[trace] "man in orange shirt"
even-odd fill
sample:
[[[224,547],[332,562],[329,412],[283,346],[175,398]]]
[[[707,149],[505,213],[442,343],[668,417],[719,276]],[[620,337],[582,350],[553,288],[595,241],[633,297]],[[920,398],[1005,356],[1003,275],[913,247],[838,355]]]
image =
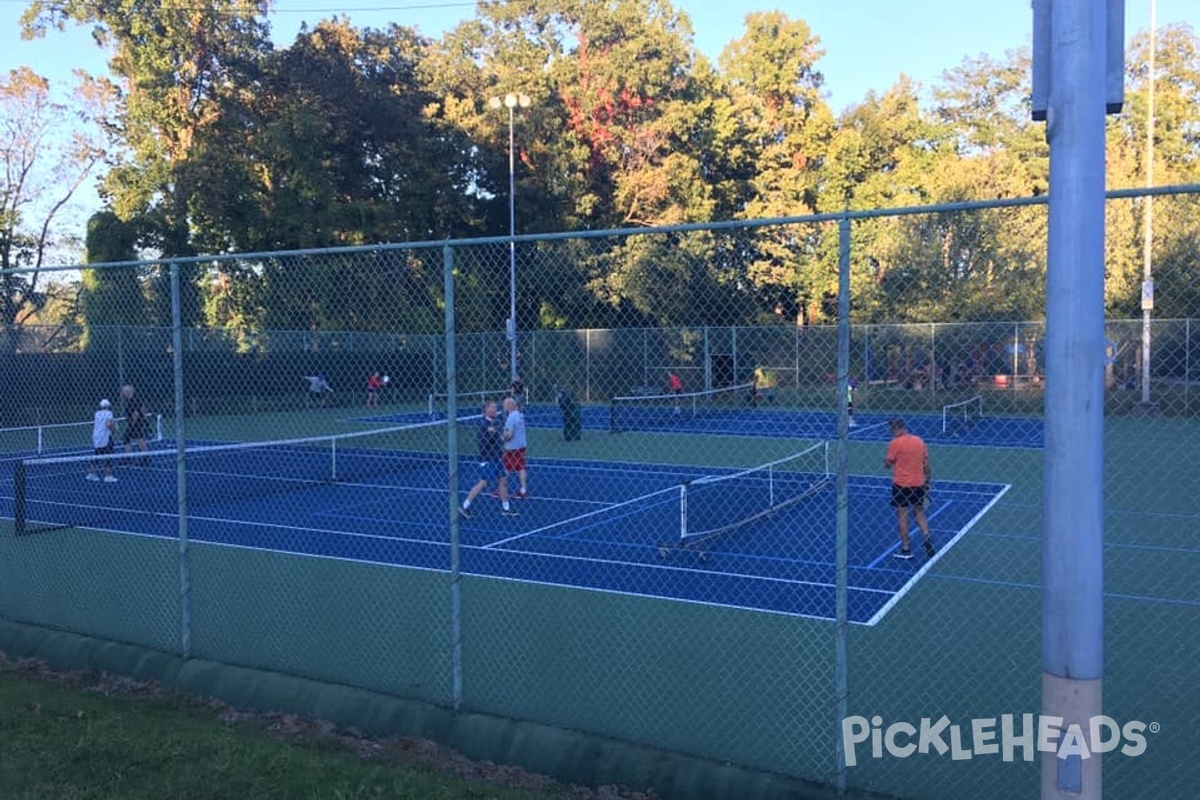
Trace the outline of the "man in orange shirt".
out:
[[[911,507],[924,541],[925,554],[931,556],[935,553],[924,508],[925,499],[930,485],[930,469],[927,447],[921,438],[909,432],[903,419],[893,418],[888,424],[893,437],[887,449],[884,466],[893,472],[891,504],[897,511],[899,537],[901,546],[895,555],[901,559],[911,559],[908,512]]]

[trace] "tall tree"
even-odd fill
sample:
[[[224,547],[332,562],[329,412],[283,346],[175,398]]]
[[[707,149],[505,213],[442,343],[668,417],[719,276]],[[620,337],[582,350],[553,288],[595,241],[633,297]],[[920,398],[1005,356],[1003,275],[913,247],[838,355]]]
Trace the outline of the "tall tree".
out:
[[[139,218],[146,244],[166,258],[193,254],[190,211],[193,199],[204,192],[203,176],[185,168],[197,145],[219,121],[221,107],[214,95],[228,83],[236,83],[246,66],[271,49],[266,24],[267,0],[209,0],[189,5],[133,4],[117,0],[35,0],[22,17],[25,36],[43,36],[49,28],[63,29],[68,22],[90,25],[97,43],[109,53],[109,68],[118,81],[121,102],[113,124],[120,134],[124,157],[109,170],[103,186],[115,212],[123,219]],[[162,269],[153,285],[159,321],[169,320],[169,300],[166,289],[167,271]],[[186,296],[185,323],[195,321],[200,310],[195,286]]]
[[[461,166],[460,153],[469,147],[463,136],[430,112],[431,98],[418,83],[415,69],[428,43],[411,30],[394,26],[385,31],[355,29],[344,20],[329,20],[301,33],[292,46],[264,60],[254,91],[235,92],[229,99],[229,114],[244,122],[223,127],[198,147],[189,169],[204,170],[213,189],[196,204],[206,235],[237,250],[255,252],[466,236],[476,229],[469,173]],[[399,255],[390,267],[377,259],[334,259],[336,266],[307,269],[296,258],[223,266],[214,286],[222,299],[207,306],[211,324],[224,325],[258,321],[288,328],[336,327],[423,330],[438,318],[430,312],[442,281]],[[325,281],[316,272],[327,273],[334,286],[368,288],[366,306],[347,292],[313,293],[305,284]]]
[[[1108,122],[1108,183],[1113,188],[1144,188],[1152,169],[1154,186],[1200,182],[1200,119],[1195,98],[1200,94],[1200,42],[1191,26],[1179,24],[1165,27],[1156,33],[1153,74],[1151,70],[1149,31],[1135,35],[1126,60],[1126,98],[1124,112]],[[1141,199],[1134,201],[1113,201],[1106,219],[1106,300],[1110,314],[1139,317],[1145,262],[1143,246],[1147,235],[1153,240],[1151,273],[1177,289],[1172,306],[1158,302],[1157,317],[1173,307],[1173,313],[1192,313],[1200,304],[1200,267],[1186,245],[1196,239],[1195,205],[1186,198]],[[1153,139],[1149,142],[1151,80],[1153,84]]]
[[[86,348],[93,340],[92,335],[97,328],[108,326],[140,326],[146,323],[146,309],[140,270],[132,267],[89,269],[82,270],[80,304],[85,329],[83,343]],[[122,220],[111,212],[101,211],[89,218],[86,243],[87,251],[86,261],[91,265],[135,260],[137,256],[137,232],[135,226]]]
[[[19,345],[18,326],[35,316],[51,298],[39,280],[48,255],[65,242],[66,235],[58,225],[62,214],[104,155],[98,137],[90,135],[87,119],[51,97],[50,82],[23,66],[0,77],[0,271],[0,352],[10,353]],[[95,105],[103,105],[104,97],[102,86],[84,79],[76,91]],[[63,138],[62,131],[74,131]]]
[[[817,210],[821,167],[826,157],[834,126],[834,116],[821,96],[824,79],[816,67],[823,52],[807,24],[776,11],[747,15],[745,35],[727,45],[719,60],[734,110],[746,127],[742,144],[754,166],[736,215],[748,219],[775,218],[811,214]],[[753,254],[747,254],[746,282],[757,290],[764,311],[784,310],[794,319],[799,308],[812,303],[814,291],[820,292],[804,274],[819,228],[793,225],[759,229],[752,237]]]

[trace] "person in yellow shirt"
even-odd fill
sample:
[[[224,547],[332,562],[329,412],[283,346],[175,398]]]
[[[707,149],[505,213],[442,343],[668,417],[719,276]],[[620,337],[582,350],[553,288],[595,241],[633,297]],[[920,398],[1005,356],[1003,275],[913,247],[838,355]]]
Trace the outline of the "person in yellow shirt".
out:
[[[889,421],[889,428],[893,437],[887,449],[885,460],[885,467],[892,470],[892,492],[891,505],[896,508],[900,548],[894,555],[900,559],[911,559],[909,528],[909,509],[911,508],[923,538],[924,550],[927,556],[932,556],[935,552],[924,507],[930,484],[930,466],[927,446],[921,438],[908,431],[904,420],[897,417]]]

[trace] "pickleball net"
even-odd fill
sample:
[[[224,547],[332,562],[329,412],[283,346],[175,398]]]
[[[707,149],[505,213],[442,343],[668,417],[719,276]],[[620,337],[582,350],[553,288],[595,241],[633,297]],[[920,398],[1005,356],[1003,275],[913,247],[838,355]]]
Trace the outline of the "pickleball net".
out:
[[[559,520],[488,544],[488,548],[502,548],[541,537],[561,541],[568,538],[580,542],[602,542],[621,547],[654,548],[661,559],[677,551],[696,550],[705,554],[722,537],[750,533],[769,518],[816,498],[833,486],[829,442],[823,441],[803,450],[761,465],[724,474],[689,477],[637,497],[622,500],[571,518]]]
[[[499,404],[508,395],[509,389],[504,389],[473,391],[456,393],[457,405],[460,414],[466,411],[481,409],[485,401],[493,400]],[[450,395],[446,393],[430,393],[428,397],[428,415],[431,420],[448,417],[448,408]]]
[[[374,487],[418,485],[445,479],[447,420],[363,431],[283,440],[193,445],[182,449],[166,447],[134,452],[117,452],[97,458],[93,455],[29,458],[13,461],[14,531],[21,534],[70,528],[111,527],[120,529],[122,521],[139,514],[172,516],[178,513],[181,486],[189,509],[218,507],[236,502],[270,498],[336,484],[362,484]],[[111,484],[101,480],[108,466],[117,480]]]
[[[747,408],[750,404],[754,384],[747,383],[739,385],[679,394],[637,395],[613,397],[610,402],[610,428],[613,433],[643,430],[656,430],[682,419],[688,420],[720,415]]]
[[[730,474],[705,476],[680,484],[680,518],[678,538],[660,543],[660,555],[667,557],[676,550],[697,550],[705,553],[719,539],[740,533],[773,516],[820,496],[833,486],[829,441],[822,441],[806,449],[782,458]]]
[[[90,450],[92,420],[78,422],[41,424],[26,426],[0,428],[0,455],[26,455],[33,454],[42,455],[50,453],[72,451],[81,453]],[[147,414],[151,424],[149,441],[161,441],[163,437],[163,418],[161,414]],[[115,421],[122,433],[128,420],[124,417],[116,417]]]
[[[944,405],[942,409],[942,434],[952,434],[974,427],[983,416],[983,398],[979,394],[965,400]]]

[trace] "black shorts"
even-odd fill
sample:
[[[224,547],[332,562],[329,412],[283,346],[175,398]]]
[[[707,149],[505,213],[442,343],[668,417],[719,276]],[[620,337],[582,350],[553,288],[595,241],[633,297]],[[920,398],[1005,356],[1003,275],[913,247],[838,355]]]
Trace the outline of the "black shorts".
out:
[[[912,487],[904,487],[893,484],[892,491],[891,506],[898,508],[918,508],[923,507],[927,492],[926,488],[922,486]]]
[[[149,438],[149,422],[144,419],[137,422],[128,424],[124,434],[124,443],[128,444],[132,441],[143,440]]]

